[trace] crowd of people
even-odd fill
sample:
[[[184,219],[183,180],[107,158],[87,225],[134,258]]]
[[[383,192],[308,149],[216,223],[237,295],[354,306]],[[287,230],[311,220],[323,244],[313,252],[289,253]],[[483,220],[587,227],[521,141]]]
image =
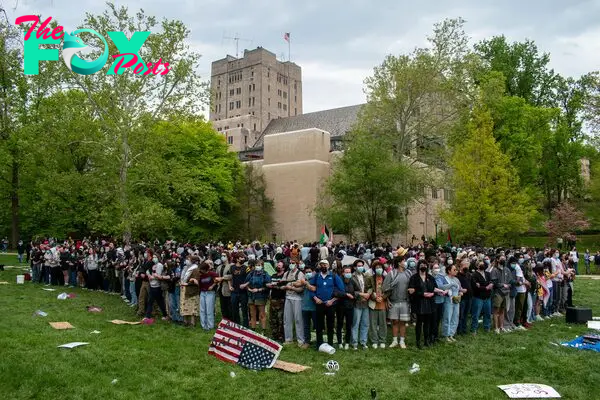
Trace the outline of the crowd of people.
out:
[[[478,334],[481,330],[498,334],[527,329],[536,322],[563,315],[567,306],[571,306],[579,259],[576,249],[566,252],[555,249],[490,249],[475,247],[436,246],[426,243],[411,247],[369,244],[302,244],[291,242],[279,244],[242,243],[181,244],[174,241],[120,245],[105,240],[59,241],[51,239],[29,245],[26,256],[31,265],[32,282],[100,290],[118,295],[147,322],[157,313],[166,321],[193,327],[198,323],[206,331],[214,330],[216,315],[267,335],[278,341],[306,348],[324,343],[344,349],[407,348],[407,326],[415,325],[414,345],[419,348],[431,346],[440,341],[456,342],[459,335]],[[595,256],[588,253],[584,256],[587,271],[591,262],[600,267],[600,252]],[[388,339],[389,327],[392,334],[391,343]]]

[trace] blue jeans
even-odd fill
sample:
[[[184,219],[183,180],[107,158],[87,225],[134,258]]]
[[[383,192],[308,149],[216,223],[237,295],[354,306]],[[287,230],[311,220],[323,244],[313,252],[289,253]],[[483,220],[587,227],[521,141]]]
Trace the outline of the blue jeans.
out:
[[[460,305],[459,316],[459,320],[457,332],[459,334],[467,334],[467,324],[468,318],[467,320],[468,315],[471,310],[472,298],[471,296],[465,297],[463,297],[459,305]]]
[[[352,346],[357,345],[359,341],[359,332],[360,334],[360,345],[366,345],[368,336],[369,328],[369,308],[355,308],[354,310],[352,330]]]
[[[215,323],[215,303],[216,293],[213,291],[202,291],[200,294],[200,319],[201,325],[204,330],[209,330],[214,329]]]
[[[175,285],[175,289],[173,293],[169,293],[169,307],[170,311],[171,319],[176,322],[182,322],[183,320],[182,316],[181,316],[179,311],[180,295],[180,287]]]
[[[314,327],[316,326],[316,310],[302,310],[303,325],[304,337],[304,343],[310,343],[311,339],[311,326]],[[310,324],[312,320],[312,325]]]
[[[444,311],[442,323],[442,336],[447,337],[455,336],[458,324],[460,308],[460,304],[456,304],[451,301],[451,299],[449,299],[444,302]]]
[[[69,270],[69,282],[68,282],[70,286],[77,286],[77,271],[75,270]]]
[[[39,264],[33,264],[32,269],[32,281],[35,283],[39,283],[41,280],[41,265]]]
[[[23,254],[18,254],[18,261],[19,263],[23,263]]]
[[[549,316],[553,313],[553,309],[552,307],[553,301],[553,297],[554,287],[553,285],[550,289],[549,287],[549,297],[546,303],[546,306],[544,306],[544,316],[548,317]]]
[[[131,294],[131,303],[132,305],[136,305],[138,304],[138,300],[136,292],[135,283],[135,281],[129,281],[129,290]]]
[[[475,333],[478,329],[479,321],[479,316],[483,311],[483,326],[485,331],[490,331],[491,327],[491,299],[481,299],[474,296],[472,300],[471,317],[471,331]]]

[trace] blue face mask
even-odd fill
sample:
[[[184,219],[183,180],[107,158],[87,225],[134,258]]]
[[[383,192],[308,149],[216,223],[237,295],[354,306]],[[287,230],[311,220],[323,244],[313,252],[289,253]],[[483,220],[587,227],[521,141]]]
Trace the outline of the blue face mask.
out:
[[[344,276],[344,278],[349,279],[351,279],[352,275],[351,273],[345,273]]]
[[[296,264],[289,264],[289,270],[293,270],[296,266]]]
[[[383,269],[381,268],[376,268],[376,274],[378,275],[382,275],[383,273]]]
[[[365,268],[361,266],[357,268],[358,272],[363,273],[365,272]]]
[[[490,260],[484,260],[484,263],[489,266],[490,264]]]
[[[518,261],[519,265],[522,265],[524,263],[524,259],[522,258],[521,257]]]
[[[305,269],[305,265],[303,264],[299,264],[298,268],[301,270],[304,270]]]
[[[510,265],[512,269],[515,269],[517,264],[513,263]]]
[[[306,278],[307,279],[311,279],[313,275],[313,273],[311,272],[309,272],[305,274]]]

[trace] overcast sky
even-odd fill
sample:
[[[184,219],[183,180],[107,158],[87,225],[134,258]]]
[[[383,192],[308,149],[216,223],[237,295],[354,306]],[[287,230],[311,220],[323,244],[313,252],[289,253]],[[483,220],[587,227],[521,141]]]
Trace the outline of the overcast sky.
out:
[[[482,0],[422,0],[418,2],[401,0],[251,0],[130,0],[115,2],[136,11],[142,6],[148,15],[182,20],[191,30],[190,45],[203,55],[200,71],[204,79],[210,79],[210,63],[229,54],[235,55],[235,42],[223,38],[237,35],[252,42],[240,41],[240,49],[261,46],[286,59],[288,55],[288,46],[283,37],[284,32],[291,32],[291,59],[302,67],[304,91],[304,113],[365,102],[363,81],[387,54],[402,54],[424,44],[426,36],[431,33],[433,24],[446,18],[462,17],[467,20],[466,31],[474,42],[495,35],[504,34],[512,41],[533,39],[541,51],[552,53],[551,66],[558,72],[567,76],[577,76],[600,68],[600,0],[506,0],[502,1]],[[0,2],[7,10],[12,23],[17,16],[28,14],[40,14],[44,17],[51,16],[69,31],[82,23],[86,12],[99,13],[106,7],[101,0],[5,0]]]

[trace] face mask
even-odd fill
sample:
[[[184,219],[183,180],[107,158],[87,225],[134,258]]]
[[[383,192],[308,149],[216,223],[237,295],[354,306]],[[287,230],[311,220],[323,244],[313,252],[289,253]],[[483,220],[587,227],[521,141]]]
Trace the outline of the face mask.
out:
[[[345,273],[344,276],[344,278],[349,279],[351,279],[352,275],[351,273]]]
[[[480,270],[485,270],[485,266],[487,265],[482,265],[477,268]],[[488,264],[490,263],[485,263]]]
[[[221,260],[224,264],[227,260],[227,257],[223,257],[225,256],[221,257]]]
[[[261,266],[257,266],[256,265],[255,270],[258,272],[262,271],[263,267]]]
[[[411,261],[408,263],[408,267],[412,269],[414,269],[416,265],[417,264],[413,261]]]
[[[185,265],[187,266],[191,265],[191,261],[189,260],[185,260]]]
[[[305,265],[304,264],[300,264],[298,268],[301,270],[304,270],[305,269]]]
[[[433,269],[432,272],[433,276],[435,276],[439,275],[440,271],[439,269]],[[426,270],[426,268],[424,268],[423,271],[424,273]]]
[[[320,271],[323,273],[327,273],[328,269],[328,267],[320,267]]]
[[[518,262],[521,266],[524,262],[524,259],[522,258],[521,257],[518,261]]]
[[[287,267],[291,270],[295,269],[296,268],[296,264],[289,264],[289,267]]]
[[[517,264],[516,263],[512,263],[511,266],[512,269],[515,269]]]
[[[427,271],[427,267],[426,266],[422,266],[419,268],[420,272],[425,272]]]
[[[357,268],[358,272],[363,273],[365,272],[365,268],[362,266],[361,266]]]
[[[382,275],[383,273],[383,269],[381,268],[376,268],[376,274],[378,275]]]
[[[559,257],[559,254],[555,254],[554,257],[556,259],[560,258]]]
[[[158,263],[158,258],[157,257],[153,257],[152,261],[155,263]]]
[[[313,275],[313,273],[311,272],[307,272],[305,276],[306,276],[306,279],[311,279]]]
[[[484,264],[488,266],[490,265],[490,260],[486,260],[488,259],[484,260]]]
[[[505,264],[505,260],[500,260],[499,263],[500,266],[504,266]]]
[[[448,260],[448,265],[453,265],[453,260],[451,259]]]

